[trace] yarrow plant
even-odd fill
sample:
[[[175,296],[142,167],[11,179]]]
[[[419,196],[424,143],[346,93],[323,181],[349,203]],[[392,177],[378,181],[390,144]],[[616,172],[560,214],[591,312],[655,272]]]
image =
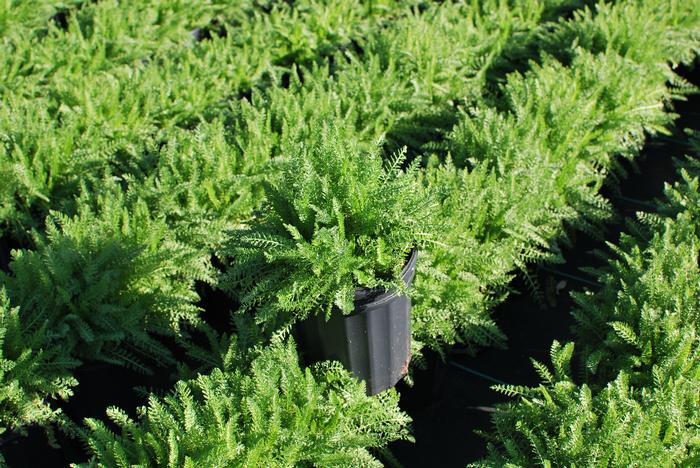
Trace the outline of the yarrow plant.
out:
[[[194,304],[198,299],[193,286],[195,280],[207,280],[210,275],[209,267],[201,261],[198,252],[177,242],[161,218],[152,217],[146,204],[140,199],[134,199],[106,179],[102,192],[92,207],[87,193],[78,200],[79,212],[73,217],[55,213],[47,219],[46,235],[35,235],[36,250],[15,250],[8,275],[0,271],[0,285],[5,285],[11,305],[19,307],[23,331],[27,334],[46,328],[43,346],[59,345],[76,358],[101,361],[125,366],[148,372],[149,364],[155,361],[162,363],[173,362],[170,352],[153,335],[177,335],[182,324],[197,323],[199,310]]]
[[[432,201],[419,182],[415,163],[402,170],[405,156],[399,152],[386,165],[377,149],[365,154],[336,127],[321,129],[317,141],[299,146],[297,152],[283,161],[280,177],[266,185],[268,202],[260,215],[244,229],[233,232],[225,250],[229,266],[221,282],[223,288],[240,299],[242,310],[255,310],[258,323],[278,326],[316,311],[330,312],[334,306],[346,314],[353,311],[354,292],[357,287],[405,290],[399,275],[412,248],[430,238]]]
[[[411,419],[398,409],[398,394],[393,390],[368,398],[362,385],[337,363],[323,363],[310,370],[300,368],[293,342],[273,344],[255,353],[251,362],[229,372],[216,369],[210,374],[177,383],[173,393],[165,397],[151,396],[148,407],[142,407],[137,421],[115,407],[108,410],[109,418],[122,430],[117,435],[101,421],[92,419],[86,421],[88,427],[83,436],[93,458],[89,466],[103,467],[122,466],[165,466],[172,467],[221,466],[383,466],[367,449],[383,446],[392,440],[409,439],[408,426]]]
[[[0,255],[0,452],[8,447],[7,462],[16,464],[13,444],[2,443],[32,426],[78,430],[71,407],[81,407],[92,370],[78,367],[94,360],[148,373],[156,364],[180,372],[180,381],[168,395],[158,388],[137,417],[111,407],[109,424],[90,419],[83,435],[94,466],[376,466],[373,451],[408,433],[395,390],[368,397],[362,384],[336,362],[302,368],[294,344],[277,341],[296,319],[353,311],[356,288],[406,290],[400,274],[412,249],[421,250],[418,271],[411,288],[413,363],[424,346],[446,353],[456,342],[471,349],[506,343],[490,313],[511,291],[511,277],[536,263],[558,261],[569,231],[599,233],[598,226],[613,213],[599,190],[621,173],[620,156],[633,158],[649,134],[662,133],[674,117],[668,103],[694,89],[675,74],[674,65],[692,62],[700,50],[700,0],[494,0],[430,2],[423,0],[250,0],[189,3],[183,0],[0,0],[0,147],[0,243],[19,246]],[[695,220],[676,224],[649,249],[649,236],[620,245],[621,258],[602,279],[606,293],[580,296],[577,344],[552,347],[553,371],[536,364],[544,383],[535,389],[501,388],[523,400],[499,409],[488,463],[574,465],[698,465],[700,347],[696,333],[698,284]],[[241,305],[228,329],[217,320],[223,305],[208,287],[215,282]],[[676,215],[698,205],[697,186],[688,183],[682,205],[666,207]],[[582,362],[586,382],[576,382],[567,363]],[[63,414],[57,399],[76,398]]]
[[[71,369],[77,366],[77,361],[68,356],[64,347],[46,345],[47,328],[45,324],[34,331],[23,330],[19,307],[12,307],[4,289],[0,289],[0,435],[9,430],[23,433],[26,426],[33,424],[46,425],[58,421],[61,416],[60,411],[50,406],[49,398],[67,398],[72,395],[72,389],[78,382],[70,373]],[[0,466],[2,466],[2,457],[0,453]]]
[[[534,365],[543,382],[538,387],[496,386],[497,390],[519,399],[498,407],[493,416],[494,430],[489,436],[489,457],[481,462],[487,466],[529,466],[534,462],[543,466],[638,466],[643,460],[643,466],[696,466],[699,460],[700,420],[700,336],[698,332],[700,273],[698,268],[699,238],[697,204],[700,184],[697,177],[683,171],[683,181],[666,188],[666,200],[659,202],[663,214],[643,215],[641,224],[633,225],[635,233],[622,236],[617,246],[612,244],[607,266],[595,271],[601,285],[600,291],[573,294],[577,306],[574,311],[577,353],[584,382],[578,386],[572,376],[571,363],[574,351],[574,343],[564,345],[554,342],[551,353],[553,370],[535,360]]]

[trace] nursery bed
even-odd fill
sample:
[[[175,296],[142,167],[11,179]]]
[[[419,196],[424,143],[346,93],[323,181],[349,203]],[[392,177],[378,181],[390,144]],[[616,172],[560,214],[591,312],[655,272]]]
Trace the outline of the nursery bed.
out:
[[[670,136],[661,135],[673,119],[664,105],[691,92],[666,63],[690,63],[700,51],[699,16],[681,0],[668,9],[663,0],[604,2],[557,0],[450,2],[375,0],[205,2],[198,11],[181,0],[73,0],[39,11],[24,10],[12,25],[13,0],[0,9],[0,21],[36,34],[30,40],[11,28],[0,34],[7,67],[0,67],[0,174],[9,180],[0,190],[0,374],[0,406],[0,466],[132,465],[347,465],[463,466],[486,455],[486,443],[475,431],[495,433],[491,421],[497,403],[513,400],[491,389],[492,384],[538,385],[531,359],[549,363],[551,340],[569,341],[573,337],[570,292],[600,286],[579,268],[602,265],[591,252],[617,240],[625,222],[640,209],[652,209],[664,183],[678,178],[671,160],[685,152],[685,129],[700,129],[699,95],[673,104],[680,115]],[[311,313],[351,313],[357,310],[356,287],[401,289],[398,268],[412,249],[420,251],[413,291],[413,362],[411,381],[374,397],[337,362],[306,367],[309,353],[293,327]],[[605,176],[619,164],[630,175],[621,181]],[[700,86],[697,67],[681,69],[681,75]],[[588,236],[606,219],[604,238]]]

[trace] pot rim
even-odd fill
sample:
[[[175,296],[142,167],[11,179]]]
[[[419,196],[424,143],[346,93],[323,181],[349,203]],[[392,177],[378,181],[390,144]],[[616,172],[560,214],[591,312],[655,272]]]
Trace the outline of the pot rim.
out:
[[[399,292],[395,290],[389,291],[383,288],[371,288],[360,287],[355,289],[355,309],[352,313],[344,316],[350,316],[364,312],[364,308],[369,305],[378,305],[392,299],[397,296]],[[401,273],[401,277],[404,283],[410,283],[410,278],[412,271],[415,275],[415,266],[418,254],[418,248],[412,247]]]

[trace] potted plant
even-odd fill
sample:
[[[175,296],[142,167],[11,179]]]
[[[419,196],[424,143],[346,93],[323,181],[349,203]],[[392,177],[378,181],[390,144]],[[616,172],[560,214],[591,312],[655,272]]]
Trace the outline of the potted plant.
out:
[[[368,152],[360,150],[356,142],[336,127],[322,129],[313,143],[298,145],[294,154],[280,160],[280,174],[266,185],[267,202],[260,215],[243,228],[232,233],[223,254],[228,267],[221,280],[221,287],[239,300],[242,313],[252,313],[262,328],[270,333],[285,333],[294,329],[306,358],[338,360],[367,383],[368,393],[374,394],[392,386],[406,373],[410,356],[410,299],[407,293],[414,274],[419,246],[430,237],[432,202],[419,180],[417,164],[403,168],[406,153],[397,153],[387,163],[381,158],[378,145]]]

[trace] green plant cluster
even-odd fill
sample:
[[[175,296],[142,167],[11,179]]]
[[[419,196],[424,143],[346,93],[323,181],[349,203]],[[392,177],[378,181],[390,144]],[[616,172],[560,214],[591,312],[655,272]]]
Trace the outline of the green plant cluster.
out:
[[[423,236],[429,236],[431,213],[434,207],[417,177],[418,167],[415,163],[406,171],[400,170],[405,154],[396,154],[387,168],[378,151],[362,154],[338,128],[323,129],[319,139],[310,146],[302,145],[288,159],[277,161],[283,166],[280,177],[267,185],[267,203],[263,210],[247,227],[234,232],[225,251],[232,263],[218,286],[239,294],[242,311],[254,311],[256,320],[264,325],[280,326],[320,310],[329,316],[333,305],[346,314],[354,310],[355,291],[356,287],[406,290],[401,278],[403,262],[414,248],[418,248]]]
[[[39,0],[4,0],[0,5],[0,36],[7,36],[16,31],[30,32],[47,27],[50,20],[60,13],[67,10],[78,6],[84,2],[84,0],[49,0],[45,1]]]
[[[20,319],[19,308],[11,306],[4,289],[0,293],[0,390],[0,436],[10,430],[22,432],[28,424],[47,425],[58,421],[60,413],[46,401],[47,396],[67,398],[72,394],[72,387],[78,383],[68,372],[79,364],[59,346],[45,348],[48,327],[42,326],[30,333],[26,332]],[[0,465],[3,459],[0,452]]]
[[[87,420],[86,444],[95,457],[87,466],[166,466],[170,467],[225,466],[383,466],[367,449],[381,447],[391,440],[409,437],[407,427],[408,417],[397,409],[398,394],[393,390],[368,399],[363,384],[355,379],[337,363],[323,363],[312,369],[301,369],[293,342],[274,344],[254,354],[249,363],[240,363],[234,371],[226,372],[216,369],[211,373],[186,382],[178,382],[172,395],[162,398],[152,396],[136,422],[116,407],[108,410],[109,418],[121,429],[118,435],[100,420]]]
[[[377,139],[383,139],[385,160],[402,147],[408,147],[408,159],[425,160],[435,149],[440,156],[453,149],[442,143],[453,127],[460,122],[460,109],[482,104],[490,94],[487,77],[490,71],[516,59],[514,52],[507,59],[501,55],[510,40],[534,41],[545,29],[538,24],[555,11],[567,9],[567,2],[546,4],[522,0],[510,6],[497,2],[487,2],[479,6],[450,2],[400,18],[367,39],[365,49],[360,57],[337,56],[332,64],[297,69],[288,87],[274,87],[254,97],[252,107],[269,115],[269,135],[259,134],[271,142],[271,154],[288,155],[297,151],[294,141],[316,141],[326,121],[343,128],[343,137],[348,143],[370,152],[374,150]],[[495,301],[491,292],[480,293],[459,304],[436,284],[425,281],[426,287],[416,294],[417,321],[415,338],[436,348],[454,342],[459,333],[461,341],[483,344],[494,342],[475,338],[485,329],[471,326],[475,323],[491,326],[484,316]],[[279,278],[285,270],[281,269],[269,277],[270,291],[265,291],[260,281],[250,279],[237,295],[264,302],[264,294],[273,294]],[[479,283],[477,288],[495,288],[496,282],[507,283],[510,271],[525,263],[524,257],[518,265],[507,263],[490,284]],[[434,216],[436,225],[469,216],[455,211]],[[455,313],[451,317],[433,313],[434,300],[448,304]],[[444,249],[457,256],[463,247],[461,240],[452,238],[449,243],[443,242]],[[435,269],[439,282],[453,271],[465,271],[459,266],[450,272],[446,262]],[[459,295],[470,296],[473,292],[455,280]],[[239,283],[227,281],[223,286],[235,294]],[[305,262],[302,255],[287,258],[286,263]],[[474,263],[468,270],[491,267]],[[287,189],[286,197],[294,199],[295,191]],[[304,289],[300,278],[292,287]],[[254,284],[254,295],[244,290]],[[470,330],[465,333],[454,331],[459,327]],[[442,190],[431,185],[429,191],[438,192]],[[427,330],[422,323],[429,323],[433,330]],[[463,49],[464,55],[449,52]],[[439,183],[444,186],[448,183],[442,177]],[[277,315],[261,313],[261,318]],[[304,315],[309,308],[305,305],[301,309]],[[394,263],[400,263],[400,257],[394,256]],[[260,263],[252,262],[243,262],[249,266]],[[262,256],[262,246],[255,255]],[[425,255],[432,255],[431,246]],[[480,314],[472,305],[482,309]]]
[[[691,60],[698,43],[697,26],[700,22],[696,2],[649,2],[603,4],[576,12],[570,20],[559,22],[538,36],[543,46],[541,54],[524,72],[509,74],[499,90],[499,100],[491,106],[492,97],[486,96],[485,103],[466,110],[448,136],[446,144],[452,161],[428,166],[426,179],[442,210],[440,217],[448,222],[439,243],[426,250],[416,281],[414,337],[435,348],[461,341],[469,345],[503,344],[504,338],[489,316],[490,309],[507,294],[507,286],[513,273],[541,261],[558,261],[559,246],[567,241],[567,232],[571,228],[596,234],[598,224],[611,216],[607,201],[597,194],[603,183],[621,174],[617,157],[633,157],[648,134],[663,133],[674,116],[666,110],[671,100],[680,98],[693,88],[674,74],[670,64]]]
[[[9,272],[1,276],[8,298],[3,345],[3,395],[8,395],[1,408],[3,427],[15,429],[56,420],[51,399],[68,397],[75,382],[70,371],[83,360],[99,360],[147,372],[155,364],[174,364],[173,356],[158,336],[184,337],[183,327],[200,326],[195,282],[214,282],[211,252],[226,231],[251,214],[262,196],[261,179],[271,154],[257,142],[259,133],[270,123],[245,100],[230,105],[226,100],[255,86],[268,86],[292,64],[312,61],[335,48],[343,48],[379,20],[402,11],[392,2],[375,2],[370,6],[345,2],[252,3],[223,4],[203,2],[193,9],[184,2],[106,2],[63,4],[67,25],[39,21],[50,13],[19,14],[18,5],[8,4],[16,29],[3,30],[3,68],[0,172],[2,176],[2,224],[5,235],[32,247],[14,252]],[[191,32],[195,27],[212,29],[211,37],[196,42]],[[269,50],[261,44],[278,44]]]
[[[72,217],[55,213],[47,218],[46,235],[36,235],[36,250],[16,250],[10,266],[11,274],[0,277],[12,304],[20,307],[26,333],[45,326],[49,331],[45,346],[60,346],[73,356],[131,366],[147,370],[133,353],[161,362],[171,359],[167,350],[150,334],[175,334],[183,323],[196,324],[199,319],[193,282],[211,279],[211,266],[200,258],[197,251],[178,242],[163,219],[153,218],[144,200],[130,199],[117,187],[102,186],[102,194],[85,194],[79,201],[78,214]]]
[[[89,180],[97,183],[105,170],[120,176],[142,168],[143,155],[169,141],[172,128],[191,128],[202,122],[225,116],[230,103],[255,87],[277,83],[293,64],[309,63],[338,48],[349,47],[353,38],[361,39],[383,14],[396,13],[400,10],[389,1],[373,9],[359,1],[299,1],[292,7],[282,1],[266,8],[257,2],[197,2],[195,7],[181,0],[131,0],[127,2],[108,1],[91,3],[71,11],[66,29],[52,26],[45,32],[7,34],[0,45],[4,62],[0,68],[0,123],[0,173],[7,182],[0,191],[0,229],[20,238],[27,228],[36,227],[49,209],[59,208],[78,193],[80,183]],[[210,39],[195,41],[192,30],[213,28]]]
[[[573,342],[562,346],[556,341],[552,347],[552,371],[538,361],[534,363],[543,383],[532,388],[501,386],[496,388],[518,400],[499,407],[494,415],[494,432],[490,435],[490,456],[482,464],[490,466],[529,466],[534,462],[543,466],[634,466],[643,461],[644,466],[695,466],[700,460],[700,355],[699,312],[700,272],[698,265],[700,242],[698,202],[700,198],[698,173],[683,172],[683,180],[666,188],[666,200],[660,204],[662,214],[644,215],[631,234],[623,235],[617,245],[611,245],[608,265],[596,271],[602,288],[596,292],[573,293],[577,306],[575,310],[576,355]],[[578,384],[571,369],[574,355],[579,362],[582,383]]]
[[[34,2],[3,1],[0,9],[0,238],[19,243],[7,272],[1,274],[3,321],[0,325],[0,387],[11,397],[0,401],[0,431],[62,421],[53,399],[70,397],[75,366],[94,359],[148,373],[155,364],[181,368],[183,378],[169,397],[153,397],[136,422],[117,409],[109,412],[122,434],[93,419],[84,434],[96,464],[255,465],[265,453],[275,453],[281,464],[377,464],[367,450],[406,436],[407,418],[398,411],[394,392],[372,398],[347,373],[328,363],[312,371],[299,368],[293,344],[269,344],[270,335],[311,313],[328,313],[334,305],[349,313],[355,287],[403,288],[399,273],[411,248],[420,247],[419,268],[412,293],[414,345],[443,350],[458,341],[474,347],[504,343],[505,338],[490,318],[490,310],[507,295],[511,276],[534,262],[554,261],[570,227],[594,232],[611,211],[598,192],[607,176],[620,170],[615,158],[633,156],[649,133],[662,132],[673,119],[666,106],[692,89],[674,74],[672,64],[690,62],[698,53],[698,1],[652,0],[590,4],[568,0],[394,1],[390,0],[212,1],[155,0]],[[216,330],[203,321],[197,291],[205,283],[225,290],[242,303],[231,330]],[[172,341],[185,347],[202,366],[193,369],[173,358]],[[203,334],[211,350],[200,347]]]

